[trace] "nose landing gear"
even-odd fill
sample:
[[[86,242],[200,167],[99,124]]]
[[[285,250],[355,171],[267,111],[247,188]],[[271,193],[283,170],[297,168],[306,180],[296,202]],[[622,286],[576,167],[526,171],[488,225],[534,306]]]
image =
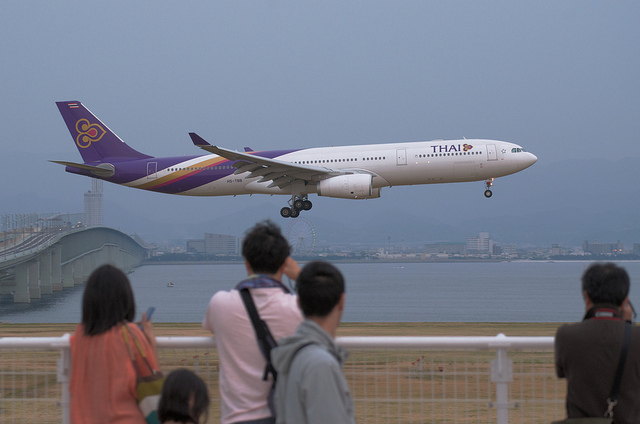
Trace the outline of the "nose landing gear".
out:
[[[281,216],[285,218],[292,217],[290,218],[295,218],[299,216],[301,211],[309,211],[312,207],[312,202],[308,200],[307,196],[293,196],[291,200],[289,200],[289,207],[283,207],[280,212]]]

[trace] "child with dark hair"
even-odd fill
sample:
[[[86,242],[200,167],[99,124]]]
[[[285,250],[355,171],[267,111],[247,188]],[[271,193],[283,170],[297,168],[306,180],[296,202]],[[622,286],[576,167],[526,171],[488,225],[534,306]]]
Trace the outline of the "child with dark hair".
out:
[[[82,321],[77,327],[70,341],[71,350],[70,411],[71,423],[147,423],[137,404],[136,383],[139,369],[143,376],[150,374],[149,366],[158,371],[158,365],[155,339],[151,322],[142,316],[142,329],[131,323],[135,316],[135,301],[129,280],[121,270],[111,265],[103,265],[95,270],[88,279],[83,296],[82,307]],[[137,341],[144,352],[149,365],[147,365],[139,351],[135,356],[135,367],[123,332],[127,332],[129,344],[133,352],[138,351],[132,339]]]
[[[158,409],[158,417],[161,423],[168,424],[175,424],[179,423],[188,424],[197,424],[204,423],[208,420],[209,397],[207,386],[201,378],[194,373],[186,369],[178,369],[171,372],[167,377],[164,383]]]

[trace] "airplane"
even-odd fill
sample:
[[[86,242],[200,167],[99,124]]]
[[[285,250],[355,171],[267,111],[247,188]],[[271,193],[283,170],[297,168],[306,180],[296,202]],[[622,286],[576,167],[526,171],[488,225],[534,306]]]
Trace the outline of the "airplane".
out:
[[[130,187],[164,193],[189,196],[221,196],[249,194],[291,195],[288,205],[281,209],[280,216],[294,218],[311,209],[310,194],[345,199],[371,199],[380,197],[382,188],[395,186],[485,181],[484,197],[491,198],[494,179],[519,172],[533,165],[538,158],[515,143],[483,139],[442,140],[265,151],[254,151],[246,146],[243,153],[212,145],[195,133],[188,133],[194,145],[210,153],[205,155],[164,157],[154,157],[138,152],[126,144],[79,101],[65,101],[56,103],[84,162],[50,161],[67,166],[65,171]]]

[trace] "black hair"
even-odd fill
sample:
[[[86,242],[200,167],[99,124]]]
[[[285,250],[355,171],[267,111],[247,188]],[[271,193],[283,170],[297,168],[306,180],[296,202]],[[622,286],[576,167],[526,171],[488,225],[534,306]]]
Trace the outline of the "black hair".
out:
[[[287,241],[282,234],[279,227],[269,220],[267,220],[257,224],[249,230],[243,242],[242,250],[242,254],[249,264],[253,272],[258,273],[275,274],[282,266],[287,258],[290,254],[290,247]]]
[[[584,273],[582,277],[582,290],[586,292],[589,297],[594,304],[609,303],[617,306],[621,306],[624,300],[628,296],[630,285],[630,279],[625,269],[612,263],[597,263],[590,266]]]
[[[89,277],[84,291],[82,305],[82,322],[85,334],[91,336],[104,333],[117,324],[124,321],[133,321],[135,314],[135,300],[128,277],[119,269],[111,265],[103,265],[93,271]]]
[[[161,423],[170,420],[182,423],[199,423],[202,417],[202,422],[206,422],[208,417],[208,410],[210,401],[207,387],[203,380],[191,371],[183,368],[174,370],[166,377],[162,390],[158,406],[158,418]]]
[[[315,261],[307,264],[301,271],[297,281],[297,290],[300,306],[305,317],[326,317],[334,308],[339,302],[341,297],[345,290],[344,278],[338,269],[330,263],[323,261]]]

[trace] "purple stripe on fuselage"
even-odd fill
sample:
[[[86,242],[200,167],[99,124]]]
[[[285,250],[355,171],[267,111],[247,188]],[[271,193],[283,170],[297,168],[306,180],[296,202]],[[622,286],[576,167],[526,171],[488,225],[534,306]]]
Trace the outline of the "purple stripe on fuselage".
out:
[[[115,166],[115,174],[111,177],[103,180],[119,184],[128,184],[145,178],[149,179],[134,187],[142,189],[171,194],[181,193],[230,176],[237,170],[232,165],[239,161],[231,161],[215,155],[206,155],[202,156],[190,156],[155,158],[140,160],[129,160],[108,162]],[[299,151],[299,148],[294,150],[287,150],[252,152],[250,154],[271,159],[290,153]],[[71,167],[67,167],[68,172],[95,177],[88,171]],[[158,172],[175,168],[179,169],[158,177]],[[179,165],[187,162],[194,162],[189,165]],[[202,168],[189,171],[188,168]],[[101,163],[91,163],[95,167]],[[148,171],[154,171],[154,162],[156,174]],[[219,168],[223,165],[226,169]]]

